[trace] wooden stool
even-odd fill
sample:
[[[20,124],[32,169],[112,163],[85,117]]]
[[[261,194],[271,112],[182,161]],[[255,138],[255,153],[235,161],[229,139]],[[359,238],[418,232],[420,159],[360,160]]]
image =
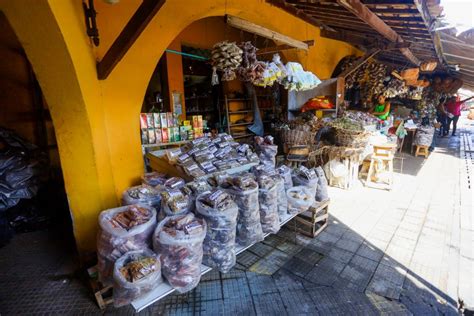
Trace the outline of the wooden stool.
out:
[[[427,158],[429,154],[429,149],[428,151],[429,146],[420,145],[416,145],[416,148],[415,157],[421,156],[425,156],[423,157]]]
[[[377,183],[372,182],[372,178],[375,174],[376,164],[380,162],[384,165],[384,168],[388,167],[389,177],[387,184],[386,189],[391,190],[393,183],[393,161],[394,155],[393,151],[396,150],[397,146],[396,144],[386,144],[382,145],[373,145],[373,153],[371,157],[369,168],[367,174],[367,178],[365,186],[373,186]]]

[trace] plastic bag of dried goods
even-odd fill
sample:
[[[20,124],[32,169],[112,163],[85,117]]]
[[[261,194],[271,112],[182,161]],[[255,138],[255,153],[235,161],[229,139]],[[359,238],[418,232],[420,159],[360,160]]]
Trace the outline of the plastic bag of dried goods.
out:
[[[280,221],[285,218],[288,213],[288,203],[286,194],[285,185],[283,177],[278,174],[276,174],[271,177],[274,179],[276,187],[277,195],[277,207]]]
[[[220,189],[213,189],[215,190],[205,192],[199,195],[196,201],[197,216],[204,218],[207,224],[207,233],[203,245],[203,263],[209,266],[218,268],[221,272],[226,273],[235,265],[236,259],[235,249],[236,231],[238,208],[230,195]]]
[[[161,199],[160,190],[148,185],[142,184],[142,185],[131,187],[124,191],[122,195],[122,204],[124,205],[143,204],[147,204],[152,206],[159,210],[160,206]]]
[[[148,249],[128,252],[121,257],[115,262],[113,274],[114,283],[113,288],[114,307],[120,307],[129,304],[135,299],[151,291],[162,283],[160,256]]]
[[[277,187],[274,181],[271,176],[266,175],[262,175],[257,178],[259,189],[259,194],[260,220],[262,225],[262,229],[264,233],[277,233],[280,228],[280,224],[277,205]]]
[[[231,195],[238,207],[239,211],[237,219],[237,235],[236,240],[239,245],[246,246],[262,241],[264,239],[262,227],[260,220],[259,204],[258,200],[259,194],[257,182],[253,178],[252,174],[248,173],[244,173],[228,178],[228,181],[222,185],[225,191]]]
[[[318,177],[318,184],[316,192],[315,200],[319,202],[328,200],[329,199],[328,188],[328,183],[324,172],[321,166],[320,166],[315,169],[315,171]]]
[[[315,197],[317,189],[318,183],[318,178],[314,169],[314,168],[309,169],[304,166],[301,166],[294,170],[292,178],[294,186],[305,186],[312,194],[313,198]]]
[[[165,183],[164,182],[165,187],[172,189],[181,189],[185,184],[185,183],[184,179],[177,177],[172,177],[168,179],[167,179]]]
[[[202,219],[197,218],[191,213],[187,214],[167,217],[157,226],[153,238],[153,250],[161,255],[162,273],[174,289],[181,293],[188,292],[197,286],[200,280],[201,274],[201,266],[203,255],[203,243],[207,230],[206,222]]]
[[[314,197],[310,191],[304,186],[297,186],[290,188],[287,192],[288,206],[288,213],[292,215],[301,213],[307,211],[314,201]]]
[[[258,136],[255,139],[255,145],[257,153],[261,163],[265,165],[269,165],[275,167],[276,163],[276,157],[278,150],[278,146],[273,144],[273,136],[266,136],[265,138]]]
[[[159,185],[163,185],[167,179],[167,178],[166,174],[157,172],[150,172],[143,175],[142,176],[142,184],[148,185],[154,187],[158,186]]]
[[[204,192],[211,190],[211,187],[209,183],[204,179],[199,179],[201,180],[195,180],[186,184],[185,185],[181,190],[182,192],[190,198],[192,203],[194,204],[196,199],[198,195]]]
[[[162,198],[161,203],[161,207],[162,215],[166,216],[170,216],[188,213],[193,210],[193,201],[188,195],[184,194],[181,190],[177,189],[165,189],[161,194]]]
[[[292,173],[292,169],[285,165],[279,166],[281,167],[276,168],[277,173],[281,175],[282,176],[284,180],[284,185],[286,191],[292,187],[293,187]]]
[[[99,280],[105,285],[110,285],[112,282],[113,267],[116,260],[129,251],[142,250],[150,247],[152,234],[157,222],[156,215],[156,211],[153,207],[143,204],[137,204],[106,210],[100,213],[99,218],[99,225],[100,227],[97,240],[98,268],[99,274]]]

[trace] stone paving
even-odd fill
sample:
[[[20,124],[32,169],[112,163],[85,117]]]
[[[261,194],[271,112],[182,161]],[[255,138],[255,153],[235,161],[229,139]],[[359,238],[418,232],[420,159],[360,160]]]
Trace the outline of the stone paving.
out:
[[[440,139],[437,149],[426,159],[405,155],[403,173],[397,173],[392,191],[365,188],[361,185],[349,191],[331,188],[330,224],[315,240],[294,234],[293,223],[289,224],[276,235],[271,236],[238,256],[236,267],[226,274],[212,271],[204,276],[199,286],[189,293],[170,296],[144,310],[141,314],[188,315],[320,315],[457,315],[459,298],[468,306],[474,306],[473,274],[473,194],[472,181],[474,129],[470,121],[461,121],[460,136]],[[0,314],[100,314],[91,294],[83,283],[79,273],[72,273],[73,262],[71,255],[63,254],[57,240],[42,232],[18,235],[9,245],[0,251]],[[108,307],[105,314],[134,314],[131,306],[117,309]]]

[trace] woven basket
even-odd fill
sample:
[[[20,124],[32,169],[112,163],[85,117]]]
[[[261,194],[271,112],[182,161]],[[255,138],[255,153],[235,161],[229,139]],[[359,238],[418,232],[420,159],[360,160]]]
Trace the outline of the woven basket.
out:
[[[295,130],[281,130],[281,134],[280,135],[282,142],[288,145],[288,146],[297,145],[310,145],[313,143],[315,134],[311,132],[307,131]]]
[[[359,148],[364,147],[367,145],[370,135],[370,133],[363,131],[354,131],[340,128],[336,127],[335,130],[335,140],[337,145],[346,147]]]

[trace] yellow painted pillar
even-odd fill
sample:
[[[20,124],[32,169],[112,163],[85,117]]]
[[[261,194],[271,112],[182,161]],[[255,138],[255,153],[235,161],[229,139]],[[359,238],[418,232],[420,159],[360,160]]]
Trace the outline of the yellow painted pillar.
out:
[[[26,0],[5,1],[1,0],[0,6],[23,46],[28,58],[31,63],[49,107],[55,129],[63,174],[77,246],[80,253],[85,256],[95,250],[95,237],[97,230],[97,216],[101,210],[117,204],[117,197],[115,193],[109,154],[100,89],[95,70],[95,59],[85,31],[80,1],[55,1],[37,0],[33,2]]]

